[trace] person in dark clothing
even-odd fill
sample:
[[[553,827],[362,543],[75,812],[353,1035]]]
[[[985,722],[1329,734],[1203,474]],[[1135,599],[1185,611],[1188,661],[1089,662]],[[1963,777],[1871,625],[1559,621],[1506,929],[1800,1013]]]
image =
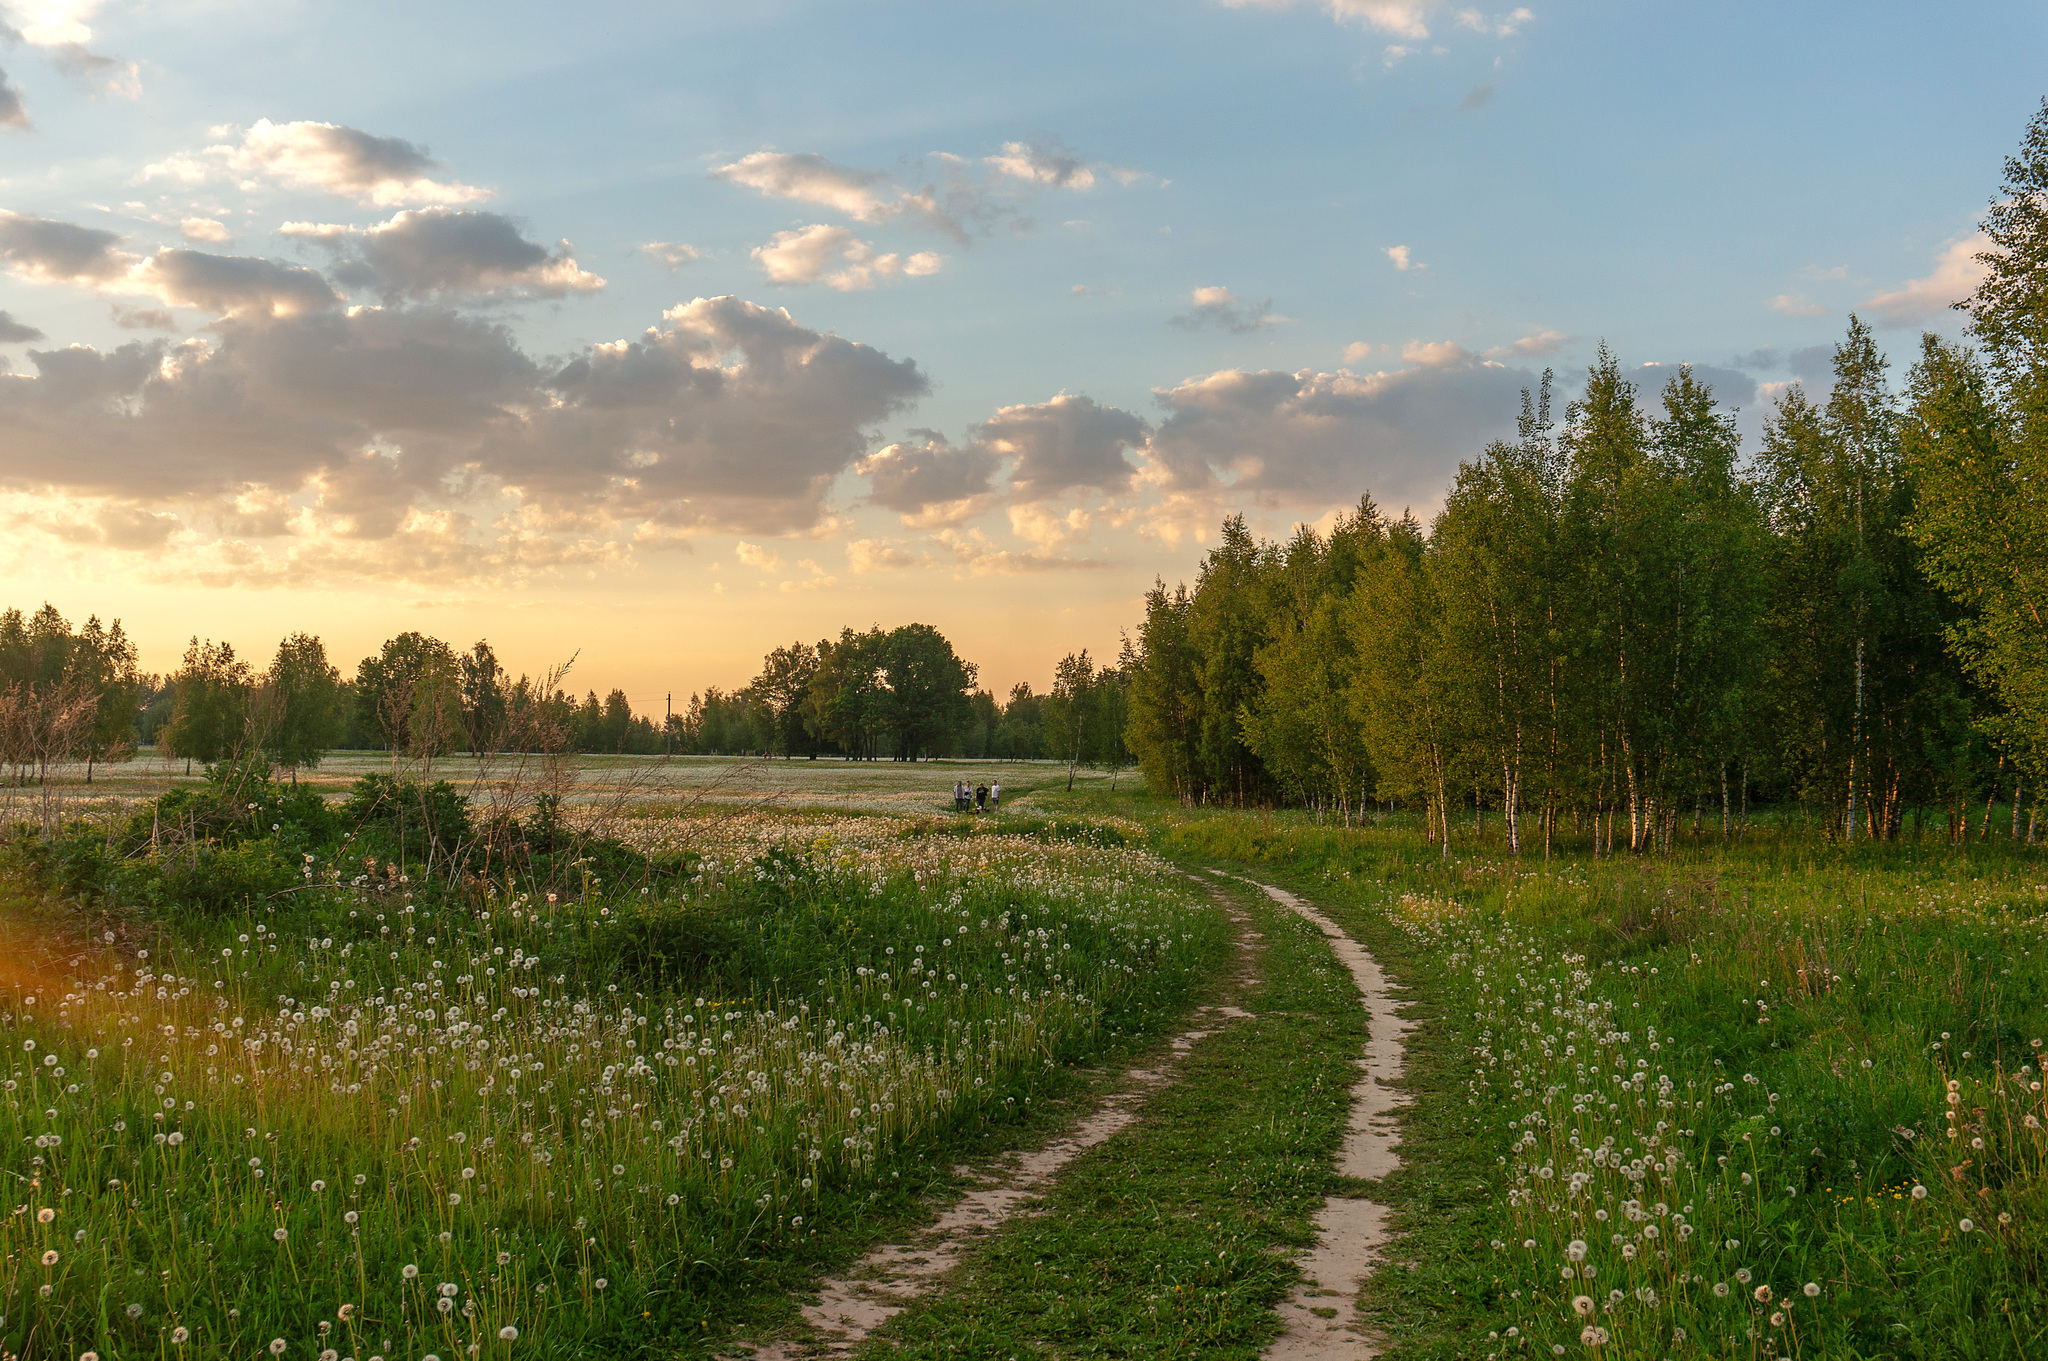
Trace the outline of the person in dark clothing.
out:
[[[985,782],[978,785],[975,791],[975,802],[977,811],[985,811],[990,789]]]

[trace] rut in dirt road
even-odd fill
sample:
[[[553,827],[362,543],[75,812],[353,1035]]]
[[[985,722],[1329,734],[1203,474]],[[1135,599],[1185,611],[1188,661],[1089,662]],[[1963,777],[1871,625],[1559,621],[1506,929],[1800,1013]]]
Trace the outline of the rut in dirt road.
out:
[[[1140,1104],[1174,1079],[1180,1059],[1198,1042],[1232,1020],[1249,1019],[1249,1013],[1231,1005],[1211,1005],[1195,1012],[1196,1027],[1175,1036],[1163,1058],[1151,1066],[1135,1067],[1125,1072],[1121,1089],[1102,1099],[1076,1127],[1039,1150],[1010,1157],[972,1174],[978,1185],[907,1242],[882,1245],[870,1251],[843,1277],[821,1282],[818,1302],[800,1310],[812,1337],[764,1344],[752,1353],[753,1361],[791,1361],[852,1355],[887,1321],[903,1311],[954,1269],[971,1249],[1042,1193],[1075,1158],[1109,1139],[1135,1121]],[[1253,934],[1247,932],[1248,914],[1206,882],[1231,919],[1238,940],[1239,964],[1235,984],[1240,990],[1252,985]]]
[[[1354,1301],[1361,1282],[1375,1270],[1389,1236],[1387,1207],[1363,1198],[1331,1197],[1317,1216],[1318,1246],[1300,1262],[1305,1280],[1279,1308],[1284,1332],[1264,1354],[1275,1361],[1364,1361],[1380,1353],[1375,1339],[1359,1329]],[[1241,879],[1321,930],[1355,982],[1369,1015],[1367,1044],[1358,1064],[1362,1074],[1352,1090],[1353,1104],[1338,1169],[1345,1176],[1378,1180],[1401,1166],[1394,1112],[1409,1100],[1392,1086],[1403,1074],[1406,1036],[1413,1024],[1401,1016],[1382,968],[1368,951],[1305,901],[1279,888]]]

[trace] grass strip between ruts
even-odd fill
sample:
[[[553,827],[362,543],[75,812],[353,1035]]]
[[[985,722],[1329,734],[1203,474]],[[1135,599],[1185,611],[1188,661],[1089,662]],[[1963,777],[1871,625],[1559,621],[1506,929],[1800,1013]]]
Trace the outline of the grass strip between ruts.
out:
[[[1339,1183],[1331,1166],[1347,1117],[1366,1022],[1355,988],[1318,930],[1248,893],[1251,929],[1261,934],[1260,981],[1221,1000],[1253,1012],[1253,1019],[1226,1022],[1183,1058],[1175,1080],[1146,1101],[1133,1125],[1074,1162],[1036,1213],[1021,1217],[992,1238],[954,1281],[885,1329],[874,1353],[905,1357],[1256,1357],[1277,1331],[1273,1308],[1298,1276],[1289,1254],[1311,1243],[1313,1214]]]

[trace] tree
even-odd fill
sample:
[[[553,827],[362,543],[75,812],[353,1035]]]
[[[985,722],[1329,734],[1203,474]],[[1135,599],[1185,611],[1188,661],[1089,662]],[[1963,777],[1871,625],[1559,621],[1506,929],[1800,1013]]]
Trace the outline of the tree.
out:
[[[291,770],[295,785],[298,768],[316,766],[330,748],[340,741],[344,729],[340,674],[328,659],[319,637],[295,632],[282,641],[258,692],[257,703],[265,718],[260,741],[267,755],[277,764]]]
[[[253,678],[248,664],[236,658],[231,644],[192,638],[179,671],[171,678],[176,697],[169,721],[159,735],[159,746],[169,754],[185,758],[187,774],[194,759],[207,765],[241,755],[247,734],[247,709]]]
[[[1044,705],[1044,721],[1047,737],[1054,753],[1068,764],[1067,790],[1071,791],[1077,765],[1083,760],[1085,744],[1095,731],[1095,670],[1084,647],[1079,653],[1066,655],[1056,666],[1053,688]]]
[[[788,756],[809,746],[809,734],[804,720],[803,705],[820,665],[818,649],[800,640],[788,646],[775,648],[764,657],[761,672],[748,687],[761,700],[767,719],[764,748],[776,754]]]
[[[460,669],[452,649],[443,641],[408,631],[387,641],[376,656],[366,658],[359,664],[355,687],[357,710],[364,727],[375,733],[392,755],[394,771],[401,755],[429,760],[450,750],[460,732],[463,711]]]
[[[87,761],[86,783],[91,784],[95,761],[124,760],[133,753],[139,704],[144,684],[136,671],[136,650],[118,618],[105,628],[94,615],[80,631],[67,669],[72,677],[94,696],[94,717],[80,744]]]
[[[978,668],[958,657],[949,641],[933,626],[913,622],[889,633],[883,665],[888,691],[888,726],[899,761],[940,754],[956,737],[972,712],[967,697],[974,684]]]
[[[470,752],[477,753],[497,749],[505,739],[510,701],[506,691],[505,674],[488,641],[479,640],[459,661],[462,726],[465,744]]]
[[[1206,792],[1200,761],[1205,701],[1201,661],[1192,633],[1193,597],[1183,584],[1169,592],[1160,579],[1146,595],[1146,615],[1124,670],[1129,679],[1129,716],[1125,738],[1152,790],[1171,795],[1183,806],[1194,806]]]

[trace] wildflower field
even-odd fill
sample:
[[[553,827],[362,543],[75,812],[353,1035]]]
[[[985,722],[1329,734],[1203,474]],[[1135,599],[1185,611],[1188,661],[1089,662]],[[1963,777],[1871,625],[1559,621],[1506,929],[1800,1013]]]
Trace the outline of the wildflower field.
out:
[[[1365,1308],[1400,1357],[2024,1357],[2048,1350],[2048,1117],[2042,1086],[2042,1041],[2048,1037],[2048,868],[2025,846],[1842,848],[1760,826],[1736,844],[1705,843],[1665,859],[1596,860],[1475,854],[1443,861],[1400,828],[1340,832],[1298,819],[1240,815],[1175,822],[1161,838],[1175,852],[1253,863],[1302,888],[1388,962],[1416,998],[1405,1167],[1384,1185],[1405,1238],[1364,1292]]]
[[[1153,1029],[1177,1010],[1224,938],[1221,917],[1162,862],[1103,828],[768,813],[635,821],[604,837],[575,835],[549,807],[518,828],[495,875],[453,870],[428,790],[409,824],[373,799],[333,807],[310,791],[245,781],[175,794],[120,819],[8,843],[0,931],[0,1128],[11,1192],[0,1212],[0,1350],[13,1357],[419,1357],[704,1354],[721,1321],[766,1292],[780,1296],[902,1206],[950,1146],[1019,1125],[1070,1064]]]

